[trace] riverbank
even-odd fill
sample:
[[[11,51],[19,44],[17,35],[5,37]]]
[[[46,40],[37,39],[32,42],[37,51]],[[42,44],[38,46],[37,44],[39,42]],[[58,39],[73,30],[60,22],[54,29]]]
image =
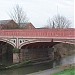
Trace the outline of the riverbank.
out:
[[[20,67],[20,68],[16,68],[16,69],[7,69],[7,70],[2,70],[0,71],[0,75],[50,75],[54,73],[57,73],[57,72],[63,71],[64,69],[68,69],[68,66],[70,66],[71,67],[71,64],[75,63],[75,62],[73,61],[75,57],[75,55],[72,55],[72,56],[67,57],[62,60],[62,63],[61,66],[59,66],[52,68],[50,67],[50,63],[45,63],[45,64],[38,64],[38,65],[27,66],[27,67]],[[75,66],[75,64],[73,65],[72,66]],[[70,65],[68,65],[69,63]],[[67,60],[65,61],[65,60]],[[64,64],[66,64],[64,65]],[[63,60],[64,60],[64,61]],[[65,62],[64,61],[65,61]],[[67,62],[66,61],[67,61]],[[67,65],[67,66],[66,66]]]
[[[74,64],[70,64],[61,66],[58,66],[54,68],[45,70],[44,71],[34,72],[36,73],[26,74],[29,75],[54,75],[63,71],[70,69],[75,68],[75,62]],[[59,73],[59,75],[60,75],[60,74]]]
[[[75,67],[75,55],[70,55],[72,56],[67,56],[67,57],[62,59],[62,61],[61,65],[57,66],[53,68],[42,71],[37,72],[29,74],[26,75],[52,75],[59,72],[69,69],[70,69]]]
[[[59,67],[60,70],[61,68],[61,71],[59,72],[57,72],[51,75],[74,75],[75,73],[75,62],[74,64],[70,64]]]
[[[75,73],[75,68],[71,68],[66,70],[53,74],[54,75],[74,75]]]

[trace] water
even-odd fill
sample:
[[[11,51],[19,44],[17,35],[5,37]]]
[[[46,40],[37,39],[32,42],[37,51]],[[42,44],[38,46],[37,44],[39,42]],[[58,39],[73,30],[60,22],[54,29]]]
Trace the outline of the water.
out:
[[[0,75],[25,75],[30,73],[37,72],[43,70],[52,68],[49,66],[53,66],[49,64],[51,63],[46,63],[44,64],[40,64],[32,66],[24,67],[16,69],[8,70],[0,71]]]
[[[62,59],[61,61],[61,65],[63,65],[75,63],[75,54],[74,54],[70,56],[66,56],[68,57]]]
[[[53,63],[53,67],[55,67],[61,65],[65,65],[75,63],[75,54],[73,55],[65,57],[67,58],[63,58],[59,61],[61,62],[55,62]]]
[[[33,72],[38,72],[43,70],[46,70],[46,69],[51,69],[52,65],[51,63],[39,64],[40,65],[28,66],[28,67],[22,67],[23,68],[13,69],[13,70],[4,70],[4,71],[0,71],[0,75],[27,75],[27,74],[33,73]],[[61,65],[64,65],[64,64],[71,64],[71,63],[75,63],[75,55],[69,56],[68,57],[64,58],[61,60]],[[42,75],[48,75],[46,73],[42,74]],[[50,72],[50,70],[48,72]],[[40,75],[41,75],[41,74]]]

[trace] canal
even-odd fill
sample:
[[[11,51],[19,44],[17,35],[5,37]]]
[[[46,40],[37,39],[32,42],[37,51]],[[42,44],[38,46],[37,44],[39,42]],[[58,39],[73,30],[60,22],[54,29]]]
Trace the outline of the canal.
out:
[[[40,71],[42,71],[42,70],[47,70],[48,69],[48,71],[46,71],[45,73],[43,71],[44,75],[47,75],[47,73],[50,73],[51,67],[50,66],[52,65],[50,63],[38,64],[38,65],[34,65],[34,66],[22,67],[22,68],[18,68],[18,69],[12,69],[12,70],[4,70],[4,71],[0,71],[0,75],[26,75],[30,73],[32,74],[34,72],[36,73],[34,75],[37,75],[36,72],[39,72],[40,74],[41,75],[41,72]],[[71,64],[71,63],[75,63],[74,59],[75,60],[75,55],[72,55],[65,58],[64,58],[61,60],[61,65],[64,65],[64,64]],[[48,72],[46,73],[46,72]],[[50,70],[49,69],[50,69]],[[42,75],[43,75],[43,74]]]
[[[24,67],[16,69],[8,70],[0,71],[0,75],[24,75],[35,72],[39,72],[39,71],[48,69],[52,68],[49,66],[53,66],[49,63],[45,63],[43,64],[34,65],[32,66]]]

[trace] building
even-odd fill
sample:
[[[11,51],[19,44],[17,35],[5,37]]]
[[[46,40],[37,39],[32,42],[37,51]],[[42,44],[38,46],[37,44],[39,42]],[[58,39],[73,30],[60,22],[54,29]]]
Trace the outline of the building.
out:
[[[0,20],[0,29],[17,29],[18,28],[18,24],[16,23],[14,22],[16,21],[10,20]]]
[[[26,29],[35,29],[35,28],[32,23],[21,23],[20,26],[21,28]]]
[[[35,29],[35,28],[32,23],[21,23],[20,26],[13,20],[0,20],[0,29]]]

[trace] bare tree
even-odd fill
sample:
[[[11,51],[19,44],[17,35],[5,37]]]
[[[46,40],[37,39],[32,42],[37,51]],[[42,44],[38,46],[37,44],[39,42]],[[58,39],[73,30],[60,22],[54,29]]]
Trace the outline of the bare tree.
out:
[[[48,20],[48,27],[51,28],[70,28],[71,22],[71,21],[67,19],[67,18],[63,16],[58,15],[56,16],[55,16],[51,19]]]
[[[13,9],[13,10],[14,11],[10,12],[10,16],[17,24],[18,22],[19,27],[21,23],[25,23],[29,21],[28,20],[26,13],[23,11],[22,7],[21,7],[18,5],[16,5]]]

